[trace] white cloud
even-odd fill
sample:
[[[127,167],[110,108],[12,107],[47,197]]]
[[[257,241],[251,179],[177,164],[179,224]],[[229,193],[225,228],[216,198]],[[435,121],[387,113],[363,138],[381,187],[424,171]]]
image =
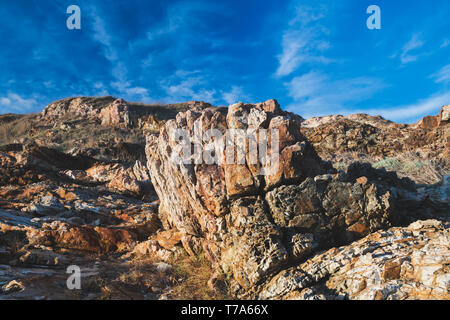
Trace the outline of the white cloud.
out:
[[[425,99],[423,99],[414,104],[397,106],[392,108],[377,109],[365,110],[364,112],[369,114],[380,115],[387,119],[395,121],[414,122],[425,116],[430,115],[438,114],[441,107],[450,103],[450,92],[444,92],[435,94]]]
[[[286,108],[290,111],[296,112],[305,117],[326,115],[340,113],[348,113],[346,108],[351,104],[362,101],[369,98],[377,91],[383,88],[384,84],[379,80],[367,77],[360,77],[347,79],[335,80],[331,79],[326,75],[322,73],[313,71],[301,76],[293,78],[290,82],[286,83],[290,96],[294,99],[294,102]]]
[[[148,89],[137,86],[132,86],[131,82],[128,79],[128,71],[126,65],[120,60],[120,56],[114,43],[114,38],[107,30],[104,20],[99,15],[94,7],[91,7],[90,12],[91,19],[93,20],[93,29],[92,38],[100,44],[102,45],[105,58],[112,64],[111,74],[114,79],[109,85],[125,98],[129,100],[139,100],[145,102],[149,102],[150,100]],[[104,87],[101,92],[105,92]]]
[[[227,92],[223,92],[222,95],[223,100],[228,104],[233,104],[248,98],[244,93],[242,87],[234,86],[232,86],[231,91]]]
[[[420,34],[413,34],[410,40],[406,43],[405,43],[403,47],[400,55],[400,59],[402,64],[406,64],[417,60],[420,54],[417,53],[415,54],[410,53],[420,48],[425,44],[420,38]]]
[[[450,82],[450,64],[443,67],[436,73],[430,76],[433,78],[434,78],[436,83],[449,82]]]
[[[365,113],[373,115],[380,115],[386,119],[409,123],[415,122],[425,116],[437,114],[442,106],[450,103],[450,92],[440,92],[412,104],[406,105],[402,105],[386,108],[380,108],[364,109],[353,106],[357,103],[359,104],[384,87],[383,83],[376,79],[364,77],[331,81],[326,75],[316,72],[311,72],[300,77],[296,77],[290,82],[286,84],[289,90],[289,94],[294,98],[294,102],[286,108],[290,111],[295,112],[305,117],[322,116],[334,114],[338,114],[347,115],[357,113]]]
[[[6,96],[0,97],[0,114],[9,112],[16,113],[26,113],[32,111],[38,104],[36,100],[32,98],[24,98],[19,95],[15,93],[8,93]]]
[[[279,66],[275,74],[278,77],[287,76],[299,68],[302,64],[314,62],[324,63],[325,64],[333,61],[325,56],[321,53],[331,47],[330,43],[322,39],[322,38],[328,31],[317,22],[324,17],[324,11],[317,11],[305,6],[299,6],[296,10],[295,17],[288,22],[289,27],[283,32],[282,43],[282,53],[277,57],[279,61]]]
[[[191,71],[178,70],[173,76],[161,82],[161,86],[167,95],[167,98],[163,99],[172,102],[181,102],[189,100],[199,100],[211,103],[216,102],[215,94],[216,96],[216,90],[212,89],[207,89],[203,87],[209,83],[198,71]]]

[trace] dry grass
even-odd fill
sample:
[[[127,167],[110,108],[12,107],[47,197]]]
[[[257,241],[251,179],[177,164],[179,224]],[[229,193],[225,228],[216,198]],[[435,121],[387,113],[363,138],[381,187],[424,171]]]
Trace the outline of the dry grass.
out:
[[[346,153],[340,154],[338,158],[334,160],[333,167],[338,170],[342,170],[346,171],[350,164],[356,162],[366,162],[372,164],[373,167],[378,169],[383,168],[389,171],[395,171],[400,178],[405,177],[409,178],[417,184],[424,185],[430,185],[441,182],[444,176],[450,175],[450,169],[445,167],[439,162],[431,159],[426,159],[422,158],[413,152],[406,152],[394,157],[380,159],[363,154],[359,154],[354,152],[350,153]]]
[[[187,300],[191,299],[196,300],[218,300],[231,299],[231,296],[226,292],[219,292],[210,288],[207,284],[214,272],[209,261],[206,260],[203,255],[192,257],[184,255],[172,262],[174,267],[173,275],[179,280],[181,279],[176,286],[173,287],[170,293],[170,298],[178,300]],[[228,287],[227,282],[226,285]]]
[[[21,138],[28,137],[31,133],[33,126],[33,120],[35,117],[34,113],[29,115],[17,116],[17,118],[11,121],[0,121],[0,145],[8,144],[18,140]]]
[[[194,257],[190,257],[184,252],[169,262],[169,266],[166,270],[158,269],[158,261],[154,258],[149,257],[145,258],[136,258],[124,263],[118,263],[110,266],[111,268],[102,272],[101,276],[91,279],[90,285],[86,287],[89,291],[94,292],[100,291],[99,299],[158,299],[162,296],[172,300],[201,300],[232,299],[228,293],[212,289],[208,285],[208,281],[214,273],[214,270],[209,262],[201,255]]]
[[[399,177],[405,177],[409,178],[416,183],[419,184],[429,185],[438,183],[442,181],[443,177],[450,174],[450,170],[448,168],[444,168],[438,161],[420,158],[414,152],[407,152],[393,158],[387,158],[373,164],[373,168],[384,168],[388,171],[395,171]]]

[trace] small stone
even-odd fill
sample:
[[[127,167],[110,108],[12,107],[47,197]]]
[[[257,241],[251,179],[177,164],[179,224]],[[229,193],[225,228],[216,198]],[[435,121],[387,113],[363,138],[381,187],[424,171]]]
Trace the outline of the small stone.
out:
[[[6,294],[22,291],[26,288],[24,286],[21,282],[14,280],[12,280],[7,284],[2,287],[2,291]]]

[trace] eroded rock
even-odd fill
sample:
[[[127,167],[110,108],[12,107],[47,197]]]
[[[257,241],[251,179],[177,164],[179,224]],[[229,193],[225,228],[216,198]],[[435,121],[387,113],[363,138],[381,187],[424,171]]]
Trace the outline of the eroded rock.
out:
[[[448,271],[448,265],[450,261],[450,240],[449,225],[437,220],[417,221],[406,228],[392,228],[385,231],[378,231],[350,245],[338,248],[334,248],[299,265],[281,272],[265,285],[256,296],[262,299],[361,299],[366,300],[439,299],[448,300],[450,289],[450,275]]]

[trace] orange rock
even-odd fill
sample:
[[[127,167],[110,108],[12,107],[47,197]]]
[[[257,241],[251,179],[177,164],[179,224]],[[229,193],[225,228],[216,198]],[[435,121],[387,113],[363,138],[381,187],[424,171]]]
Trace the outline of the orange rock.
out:
[[[170,250],[176,245],[181,242],[182,239],[184,234],[180,232],[175,229],[170,229],[172,230],[163,231],[159,233],[156,235],[156,239],[160,245],[164,248],[168,250]]]
[[[27,228],[27,236],[31,245],[42,245],[70,249],[74,249],[102,253],[114,251],[121,251],[129,247],[134,240],[134,235],[127,230],[119,229],[111,229],[99,227],[95,228],[87,226],[79,226],[73,225],[59,221],[55,221],[51,223],[44,223],[41,229]]]
[[[358,183],[364,185],[368,183],[368,181],[367,177],[363,176],[356,179],[357,184]]]
[[[73,201],[79,198],[78,197],[78,196],[72,192],[66,190],[62,188],[58,188],[55,192],[60,198],[69,201]]]

